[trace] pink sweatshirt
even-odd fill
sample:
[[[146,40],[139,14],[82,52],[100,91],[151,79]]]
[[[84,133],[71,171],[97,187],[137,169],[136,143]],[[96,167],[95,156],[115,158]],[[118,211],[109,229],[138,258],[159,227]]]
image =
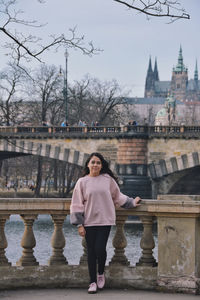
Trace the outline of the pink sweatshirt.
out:
[[[115,213],[115,206],[117,207],[124,206],[124,208],[130,208],[134,207],[133,198],[130,198],[120,192],[120,190],[116,182],[109,174],[103,174],[98,176],[92,177],[87,175],[79,179],[76,184],[73,192],[71,205],[70,208],[70,218],[72,224],[82,224],[85,226],[91,226],[114,225],[115,223],[116,216]]]

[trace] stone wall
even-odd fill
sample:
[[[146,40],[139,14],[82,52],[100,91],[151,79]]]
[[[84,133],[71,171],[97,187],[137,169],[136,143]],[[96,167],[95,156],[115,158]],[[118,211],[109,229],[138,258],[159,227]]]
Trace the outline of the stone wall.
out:
[[[200,148],[200,140],[196,139],[188,139],[172,138],[174,139],[168,138],[165,139],[159,138],[148,139],[147,158],[148,164],[154,161],[158,161],[161,159],[168,159],[172,157],[180,157],[185,154],[190,154],[194,152],[198,152]]]

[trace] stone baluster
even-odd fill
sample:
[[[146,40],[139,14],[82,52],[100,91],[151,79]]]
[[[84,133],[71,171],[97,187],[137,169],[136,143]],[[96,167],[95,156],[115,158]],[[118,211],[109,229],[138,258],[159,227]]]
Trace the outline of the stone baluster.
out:
[[[87,249],[86,240],[84,236],[82,239],[83,253],[83,254],[80,259],[80,264],[87,264]]]
[[[18,262],[15,264],[18,266],[29,266],[38,265],[39,263],[37,262],[35,257],[33,253],[34,252],[33,248],[35,247],[36,243],[36,242],[33,231],[33,224],[35,220],[37,217],[37,215],[21,215],[21,217],[24,223],[25,228],[23,236],[21,241],[21,245],[23,249],[22,255]]]
[[[0,218],[0,266],[7,266],[12,264],[10,263],[5,255],[5,249],[6,249],[8,245],[4,230],[5,226],[6,220],[9,219],[9,215],[1,215]]]
[[[63,253],[63,249],[65,246],[65,238],[63,232],[63,224],[66,217],[66,215],[53,215],[51,216],[54,224],[54,231],[52,236],[51,243],[53,250],[53,252],[49,260],[49,265],[59,265],[68,264],[67,260]]]
[[[152,250],[155,246],[155,244],[152,232],[153,218],[154,217],[148,216],[141,216],[140,218],[143,224],[143,232],[142,237],[140,242],[140,246],[142,250],[142,254],[140,258],[138,263],[135,264],[138,266],[157,266],[157,263],[154,257],[153,256],[153,252]]]
[[[116,219],[116,230],[114,238],[112,243],[114,248],[115,248],[113,257],[112,258],[109,264],[110,265],[114,264],[129,265],[130,263],[127,258],[125,254],[125,249],[127,245],[127,242],[124,231],[124,224],[127,218],[127,216],[122,216],[118,215]]]

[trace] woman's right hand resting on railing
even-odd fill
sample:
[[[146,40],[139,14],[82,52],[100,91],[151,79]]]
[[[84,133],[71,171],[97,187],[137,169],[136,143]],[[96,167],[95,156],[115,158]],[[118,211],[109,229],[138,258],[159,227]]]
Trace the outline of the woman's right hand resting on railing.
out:
[[[135,207],[140,206],[140,204],[142,200],[138,195],[134,200],[134,202],[133,202]]]
[[[85,229],[83,225],[82,225],[78,227],[78,232],[81,237],[84,237],[85,235]]]

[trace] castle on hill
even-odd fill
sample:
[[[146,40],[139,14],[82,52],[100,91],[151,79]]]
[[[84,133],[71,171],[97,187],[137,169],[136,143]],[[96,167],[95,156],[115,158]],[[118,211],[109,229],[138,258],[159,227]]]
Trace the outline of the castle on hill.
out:
[[[178,61],[176,67],[173,67],[171,81],[160,81],[159,76],[157,61],[155,58],[154,70],[152,66],[151,58],[150,58],[146,77],[144,97],[147,98],[167,98],[168,94],[172,95],[175,99],[185,103],[186,102],[196,102],[200,101],[200,82],[198,79],[198,75],[197,60],[194,72],[194,79],[188,79],[188,68],[184,65],[182,51],[182,47],[180,46]]]

